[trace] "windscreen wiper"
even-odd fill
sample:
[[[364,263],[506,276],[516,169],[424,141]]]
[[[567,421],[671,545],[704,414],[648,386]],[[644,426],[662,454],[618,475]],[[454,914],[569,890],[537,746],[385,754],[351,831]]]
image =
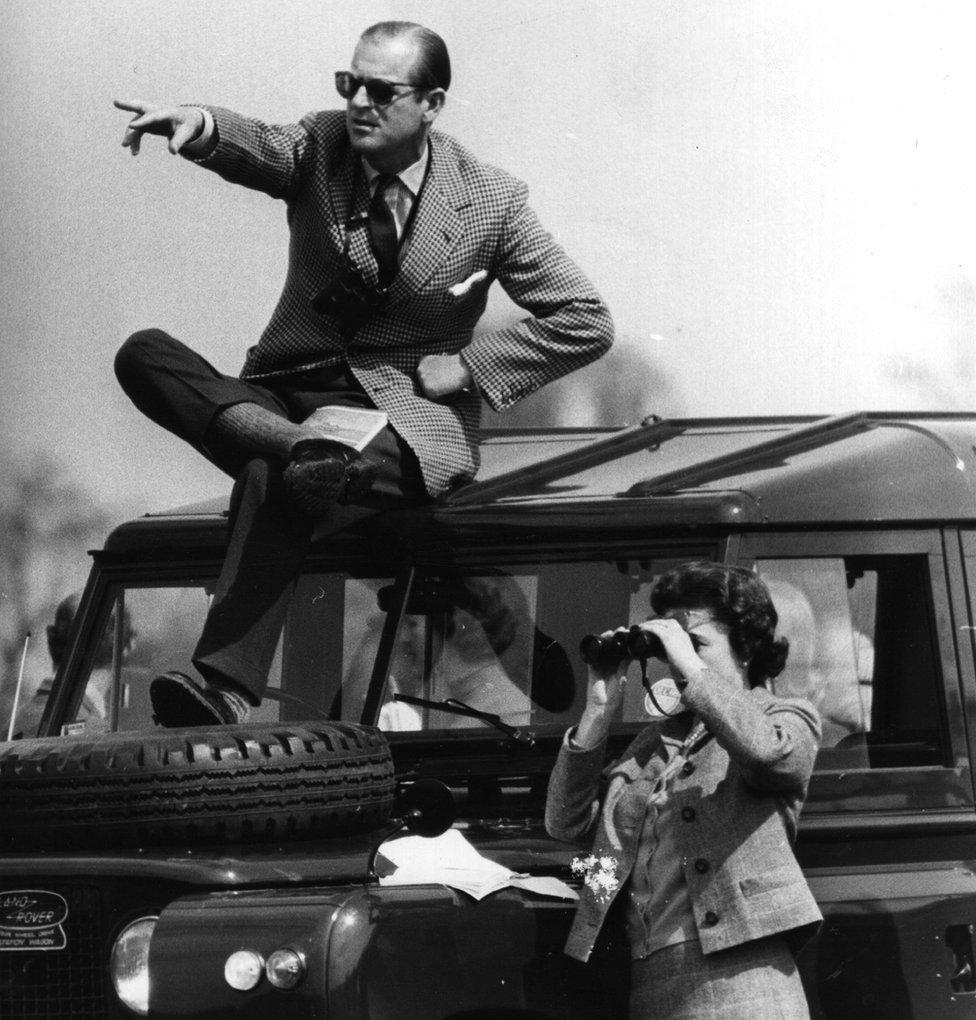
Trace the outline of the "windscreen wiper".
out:
[[[437,701],[395,693],[393,696],[394,700],[426,708],[479,719],[493,726],[513,740],[529,747],[534,747],[535,743],[534,737],[529,733],[504,723],[497,714],[480,711],[456,699]]]

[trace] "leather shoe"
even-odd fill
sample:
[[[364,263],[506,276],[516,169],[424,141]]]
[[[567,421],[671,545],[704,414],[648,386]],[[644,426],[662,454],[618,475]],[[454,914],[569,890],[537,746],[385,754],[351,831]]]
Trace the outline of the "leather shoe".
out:
[[[361,458],[359,452],[347,445],[326,439],[313,438],[299,441],[292,447],[290,459],[283,472],[285,487],[294,505],[308,518],[314,520],[323,517],[334,504],[352,502],[366,493],[372,484],[375,470]]]
[[[197,683],[188,676],[178,671],[170,671],[155,678],[149,686],[154,720],[158,725],[168,728],[238,724],[244,722],[248,714],[249,706],[244,696]]]

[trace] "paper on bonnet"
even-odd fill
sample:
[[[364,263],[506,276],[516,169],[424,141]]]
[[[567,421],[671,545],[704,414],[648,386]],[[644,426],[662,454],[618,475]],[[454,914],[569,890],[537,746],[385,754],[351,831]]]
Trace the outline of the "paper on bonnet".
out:
[[[459,830],[451,828],[440,835],[432,838],[412,835],[390,840],[382,845],[382,853],[386,858],[399,867],[423,866],[427,867],[470,868],[485,864],[500,867],[481,855]]]
[[[444,884],[468,893],[478,899],[509,885],[536,894],[576,900],[578,896],[567,884],[556,878],[515,875],[507,868],[481,855],[459,830],[450,829],[438,837],[407,836],[384,843],[381,850],[383,856],[397,867],[394,873],[380,878],[381,885],[426,884]]]

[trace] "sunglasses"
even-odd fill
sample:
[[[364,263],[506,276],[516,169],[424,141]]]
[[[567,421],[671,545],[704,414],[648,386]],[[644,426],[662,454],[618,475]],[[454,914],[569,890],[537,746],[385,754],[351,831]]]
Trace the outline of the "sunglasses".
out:
[[[349,100],[356,94],[361,87],[365,88],[366,95],[371,104],[380,107],[389,106],[394,100],[408,93],[397,93],[397,87],[406,87],[410,91],[415,91],[420,87],[411,83],[391,81],[380,78],[361,78],[347,71],[337,71],[335,75],[335,86],[340,96],[344,99]]]

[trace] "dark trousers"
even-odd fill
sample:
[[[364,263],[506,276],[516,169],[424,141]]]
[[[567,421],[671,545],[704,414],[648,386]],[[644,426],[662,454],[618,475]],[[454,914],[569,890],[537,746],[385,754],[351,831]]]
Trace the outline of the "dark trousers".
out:
[[[202,633],[192,659],[204,679],[229,679],[244,688],[254,704],[260,703],[292,593],[314,532],[337,530],[393,504],[428,501],[416,456],[394,430],[388,427],[372,441],[366,452],[378,472],[370,494],[355,506],[337,506],[329,520],[312,525],[293,510],[281,483],[283,463],[272,457],[247,455],[237,443],[222,441],[209,426],[221,410],[239,403],[254,403],[295,423],[304,420],[315,408],[326,405],[374,407],[370,399],[343,365],[294,373],[256,383],[221,374],[200,355],[159,329],[136,332],[121,348],[115,360],[116,375],[124,391],[144,414],[186,442],[235,479],[230,506],[230,541]]]

